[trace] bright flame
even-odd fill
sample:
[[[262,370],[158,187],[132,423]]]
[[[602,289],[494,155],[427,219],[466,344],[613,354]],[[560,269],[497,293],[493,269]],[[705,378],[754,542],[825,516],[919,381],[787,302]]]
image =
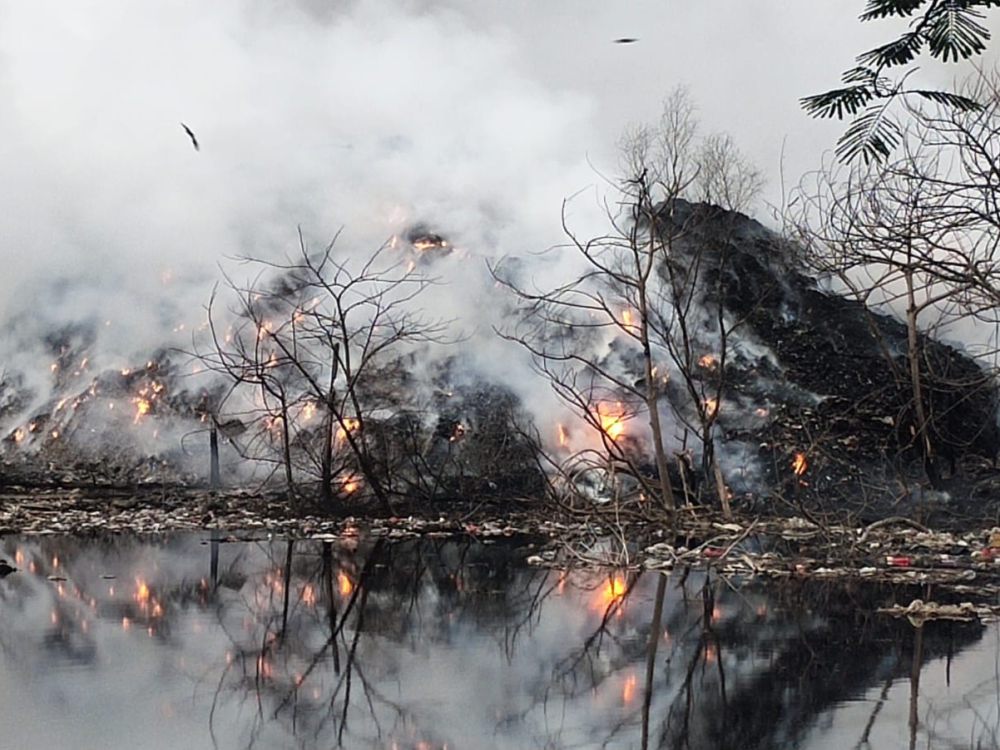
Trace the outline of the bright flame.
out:
[[[148,603],[150,596],[150,591],[146,582],[141,579],[137,579],[135,599],[138,603],[144,605]]]
[[[339,591],[342,596],[348,596],[353,592],[354,586],[351,580],[343,571],[338,573],[338,581]]]
[[[801,452],[796,452],[791,465],[794,473],[796,476],[800,477],[804,475],[808,468],[808,461],[805,453]]]
[[[151,402],[147,399],[141,396],[133,399],[133,403],[136,405],[136,410],[133,423],[137,424],[141,421],[142,417],[149,413],[151,408]]]
[[[624,432],[624,410],[622,404],[618,403],[615,411],[610,411],[608,406],[602,404],[598,404],[597,411],[602,431],[612,440],[618,439]]]
[[[342,480],[341,487],[344,493],[351,494],[357,491],[360,486],[360,481],[355,475],[350,475]]]

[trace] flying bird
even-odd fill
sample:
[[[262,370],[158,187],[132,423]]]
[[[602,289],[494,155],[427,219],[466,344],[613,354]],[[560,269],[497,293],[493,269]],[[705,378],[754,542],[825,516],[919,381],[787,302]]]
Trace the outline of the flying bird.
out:
[[[200,152],[200,147],[197,138],[192,130],[185,124],[182,121],[180,124],[190,139],[195,150]]]
[[[630,44],[638,42],[640,40],[637,38],[624,37],[613,40],[613,43],[618,44]]]

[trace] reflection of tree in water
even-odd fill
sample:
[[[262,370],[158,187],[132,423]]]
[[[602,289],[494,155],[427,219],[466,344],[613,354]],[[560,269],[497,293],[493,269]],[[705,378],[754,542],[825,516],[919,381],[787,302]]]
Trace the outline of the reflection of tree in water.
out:
[[[256,712],[249,746],[268,722],[278,722],[299,739],[335,738],[338,744],[374,743],[386,736],[423,743],[422,748],[440,746],[405,696],[387,695],[388,687],[398,680],[400,667],[386,641],[415,651],[430,645],[448,645],[454,633],[463,628],[485,629],[500,626],[523,610],[524,589],[512,583],[548,577],[543,571],[526,571],[518,565],[508,546],[431,539],[343,546],[312,542],[285,543],[286,558],[265,577],[264,588],[273,594],[243,600],[255,622],[253,638],[230,633],[235,649],[219,681],[216,702],[232,697],[254,701]]]
[[[509,545],[429,538],[394,542],[358,538],[203,545],[191,536],[141,542],[120,538],[82,542],[65,539],[5,543],[7,556],[20,555],[20,567],[35,574],[9,577],[2,588],[0,640],[8,662],[32,669],[24,634],[8,628],[33,600],[52,601],[51,618],[37,642],[39,653],[97,670],[101,659],[92,629],[101,623],[191,654],[198,643],[207,658],[187,671],[212,698],[212,730],[223,745],[240,736],[242,746],[317,746],[427,748],[455,747],[456,723],[479,719],[511,748],[522,742],[544,747],[771,748],[804,746],[819,717],[841,703],[910,676],[912,663],[954,654],[981,638],[982,625],[929,622],[917,636],[910,624],[874,614],[877,608],[929,592],[790,581],[765,586],[727,582],[701,572],[618,573],[596,570],[553,572],[525,568]],[[421,689],[422,674],[453,650],[487,662],[499,689],[481,693],[472,672],[445,676],[467,692],[456,706],[431,705],[439,694]],[[864,739],[870,727],[858,726],[851,743]],[[873,723],[882,702],[872,705]]]

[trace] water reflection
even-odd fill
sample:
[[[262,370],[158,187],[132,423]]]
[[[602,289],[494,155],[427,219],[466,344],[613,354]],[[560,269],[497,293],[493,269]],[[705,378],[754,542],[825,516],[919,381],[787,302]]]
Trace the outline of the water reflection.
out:
[[[930,622],[921,629],[874,613],[876,609],[926,592],[794,582],[771,586],[721,580],[702,572],[648,573],[597,571],[552,572],[524,567],[512,545],[433,539],[389,543],[355,536],[331,541],[210,541],[206,536],[180,535],[156,540],[5,537],[2,553],[21,570],[0,581],[0,704],[5,746],[136,748],[453,748],[827,748],[998,747],[1000,664],[997,626]]]

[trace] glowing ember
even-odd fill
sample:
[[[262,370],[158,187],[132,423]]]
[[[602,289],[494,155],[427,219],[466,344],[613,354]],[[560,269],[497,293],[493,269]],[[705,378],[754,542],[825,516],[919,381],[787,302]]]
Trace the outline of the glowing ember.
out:
[[[794,457],[791,465],[794,473],[796,476],[800,477],[804,475],[808,468],[808,461],[805,453],[801,452],[797,452]]]
[[[598,405],[597,412],[601,429],[611,440],[617,440],[624,432],[625,427],[624,422],[624,409],[621,403],[618,403],[614,411],[606,405],[602,404]]]
[[[714,369],[718,366],[718,361],[714,355],[710,354],[706,354],[699,358],[698,363],[699,366],[706,369]]]
[[[342,596],[348,596],[353,592],[354,586],[350,578],[342,571],[338,573],[338,583],[339,591]]]

